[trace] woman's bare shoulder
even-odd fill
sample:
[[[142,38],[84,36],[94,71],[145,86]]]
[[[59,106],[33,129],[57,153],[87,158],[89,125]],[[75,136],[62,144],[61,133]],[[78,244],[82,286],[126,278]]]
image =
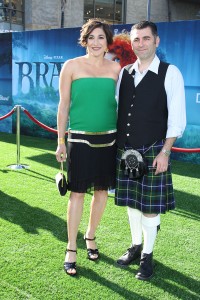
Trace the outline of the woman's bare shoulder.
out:
[[[71,59],[70,59],[64,62],[63,66],[65,69],[65,67],[69,68],[73,68],[80,63],[83,59],[83,57],[76,57]]]
[[[109,67],[110,68],[111,68],[117,72],[120,72],[121,68],[120,64],[118,62],[107,59],[106,60]]]
[[[83,61],[83,57],[77,57],[70,59],[64,62],[64,63],[62,67],[61,74],[68,76],[69,75],[73,78],[77,71],[79,70],[81,62]]]

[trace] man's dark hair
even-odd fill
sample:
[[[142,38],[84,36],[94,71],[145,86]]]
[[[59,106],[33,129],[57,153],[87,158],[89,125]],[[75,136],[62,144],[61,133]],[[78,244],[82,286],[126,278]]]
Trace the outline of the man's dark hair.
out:
[[[140,22],[133,25],[131,29],[131,31],[135,29],[139,29],[137,30],[143,29],[149,27],[151,29],[152,33],[156,38],[158,35],[157,27],[155,23],[148,21],[140,21]]]

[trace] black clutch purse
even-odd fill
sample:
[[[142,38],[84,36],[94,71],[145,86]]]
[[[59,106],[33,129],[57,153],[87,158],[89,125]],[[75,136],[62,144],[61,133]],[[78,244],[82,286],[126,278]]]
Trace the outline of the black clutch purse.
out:
[[[57,188],[61,196],[64,196],[67,192],[67,181],[63,171],[63,162],[61,162],[61,170],[56,174],[55,179]]]
[[[145,157],[141,153],[136,150],[132,149],[128,150],[127,150],[122,154],[121,161],[121,167],[124,171],[124,175],[128,176],[130,180],[131,179],[139,179],[143,177],[144,175],[148,173],[148,166]]]

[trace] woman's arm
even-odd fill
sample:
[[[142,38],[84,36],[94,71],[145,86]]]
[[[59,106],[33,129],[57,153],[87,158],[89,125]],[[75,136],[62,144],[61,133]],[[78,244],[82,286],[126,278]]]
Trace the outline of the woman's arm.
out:
[[[65,161],[66,159],[66,152],[65,137],[66,127],[67,125],[70,106],[70,98],[71,90],[73,62],[70,60],[65,62],[63,66],[60,74],[59,83],[59,88],[60,100],[58,105],[57,120],[58,140],[58,144],[56,152],[56,157],[58,162]]]

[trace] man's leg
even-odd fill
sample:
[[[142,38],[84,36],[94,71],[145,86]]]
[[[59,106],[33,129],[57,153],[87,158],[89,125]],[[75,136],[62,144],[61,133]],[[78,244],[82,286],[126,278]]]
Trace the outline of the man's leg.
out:
[[[153,274],[153,249],[157,234],[158,229],[160,224],[160,214],[157,215],[153,214],[149,215],[145,214],[146,215],[142,215],[142,227],[144,240],[143,251],[141,255],[140,266],[140,268],[137,274],[136,273],[136,278],[142,280],[147,280],[151,278]]]
[[[128,212],[130,227],[132,239],[132,246],[129,248],[128,248],[127,252],[122,255],[117,261],[118,265],[122,266],[126,266],[128,265],[139,257],[140,257],[142,246],[142,214],[139,210],[128,207]]]

